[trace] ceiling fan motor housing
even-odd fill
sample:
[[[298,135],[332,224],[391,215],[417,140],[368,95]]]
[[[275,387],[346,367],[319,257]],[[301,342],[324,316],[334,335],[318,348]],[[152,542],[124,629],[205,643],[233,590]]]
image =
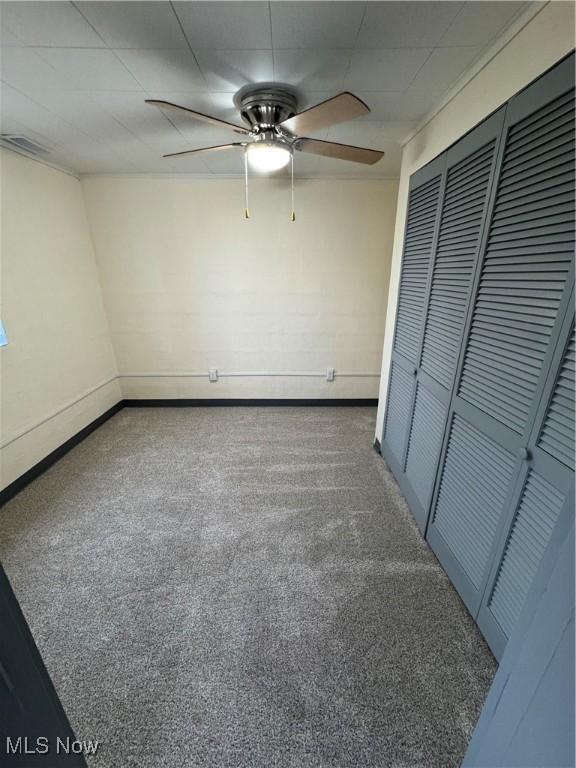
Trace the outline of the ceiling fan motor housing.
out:
[[[278,135],[273,127],[296,114],[298,105],[296,95],[287,89],[275,89],[267,87],[248,90],[242,94],[240,100],[240,109],[242,117],[251,127],[256,134],[268,133],[269,137]]]

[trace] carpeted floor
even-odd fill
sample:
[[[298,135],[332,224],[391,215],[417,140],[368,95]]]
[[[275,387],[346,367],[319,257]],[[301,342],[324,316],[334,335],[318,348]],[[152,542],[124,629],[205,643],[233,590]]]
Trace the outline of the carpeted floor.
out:
[[[459,765],[496,668],[493,657],[437,562],[421,538],[382,459],[372,449],[376,409],[361,408],[124,409],[0,510],[0,554],[78,738],[100,740],[100,751],[90,764],[99,768],[369,768],[446,768]]]

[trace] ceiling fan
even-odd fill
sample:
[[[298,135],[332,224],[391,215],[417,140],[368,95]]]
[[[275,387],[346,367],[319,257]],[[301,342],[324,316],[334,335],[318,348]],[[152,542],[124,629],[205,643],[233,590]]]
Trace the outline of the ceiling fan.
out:
[[[301,136],[302,134],[322,129],[369,113],[370,109],[364,102],[349,92],[344,92],[298,113],[298,100],[295,92],[287,86],[264,85],[256,86],[251,85],[239,91],[235,100],[246,126],[231,123],[167,101],[148,99],[146,103],[233,131],[246,136],[246,140],[232,143],[182,151],[162,156],[172,157],[202,152],[212,152],[233,149],[242,149],[245,153],[245,162],[257,171],[270,172],[283,168],[292,160],[294,150],[317,155],[371,165],[379,161],[385,152]]]

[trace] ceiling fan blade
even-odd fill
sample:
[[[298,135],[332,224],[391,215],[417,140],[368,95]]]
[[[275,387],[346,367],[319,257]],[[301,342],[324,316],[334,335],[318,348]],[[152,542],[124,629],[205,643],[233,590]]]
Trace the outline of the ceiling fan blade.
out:
[[[358,147],[351,145],[343,144],[308,138],[300,138],[294,143],[295,148],[300,151],[332,158],[372,165],[379,161],[386,154],[382,151]]]
[[[370,109],[364,102],[349,92],[344,92],[316,105],[280,123],[279,127],[283,128],[294,134],[307,133],[325,128],[338,123],[344,122],[369,113]]]
[[[205,147],[194,149],[163,155],[163,158],[167,158],[190,154],[194,153],[210,151],[217,151],[224,150],[237,147],[244,147],[247,145],[245,143],[237,142],[228,144]]]
[[[235,132],[248,135],[250,131],[249,129],[220,119],[212,116],[201,113],[180,105],[175,104],[171,102],[161,100],[147,99],[145,103],[154,105],[162,109],[167,109],[174,112],[184,114],[194,119],[233,130]]]

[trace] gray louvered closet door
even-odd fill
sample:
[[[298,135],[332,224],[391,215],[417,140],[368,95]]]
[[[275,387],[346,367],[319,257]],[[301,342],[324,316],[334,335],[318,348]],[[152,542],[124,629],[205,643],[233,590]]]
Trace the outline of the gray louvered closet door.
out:
[[[574,271],[574,121],[573,56],[509,102],[493,191],[474,286],[474,300],[469,312],[464,343],[459,362],[458,382],[454,392],[428,529],[429,542],[498,656],[502,651],[573,492],[573,458],[570,454],[569,402],[574,350],[568,339]]]
[[[398,306],[391,364],[383,442],[383,452],[392,470],[398,478],[403,473],[404,459],[412,413],[417,371],[425,318],[429,279],[436,239],[439,209],[444,180],[445,158],[440,158],[427,166],[412,177],[410,183],[402,267],[400,279]]]
[[[434,162],[414,177],[414,185],[410,193],[404,252],[383,446],[383,453],[400,484],[418,524],[424,531],[439,458],[455,376],[481,234],[505,110],[500,110],[444,155],[442,164]]]
[[[553,550],[547,564],[544,557],[547,550],[559,548],[573,518],[574,512],[574,450],[575,344],[573,312],[569,312],[551,369],[551,375],[545,389],[516,488],[515,497],[504,525],[505,536],[501,537],[482,601],[478,622],[496,653],[500,655],[523,609],[529,591],[540,569],[547,568],[548,573],[555,560]]]

